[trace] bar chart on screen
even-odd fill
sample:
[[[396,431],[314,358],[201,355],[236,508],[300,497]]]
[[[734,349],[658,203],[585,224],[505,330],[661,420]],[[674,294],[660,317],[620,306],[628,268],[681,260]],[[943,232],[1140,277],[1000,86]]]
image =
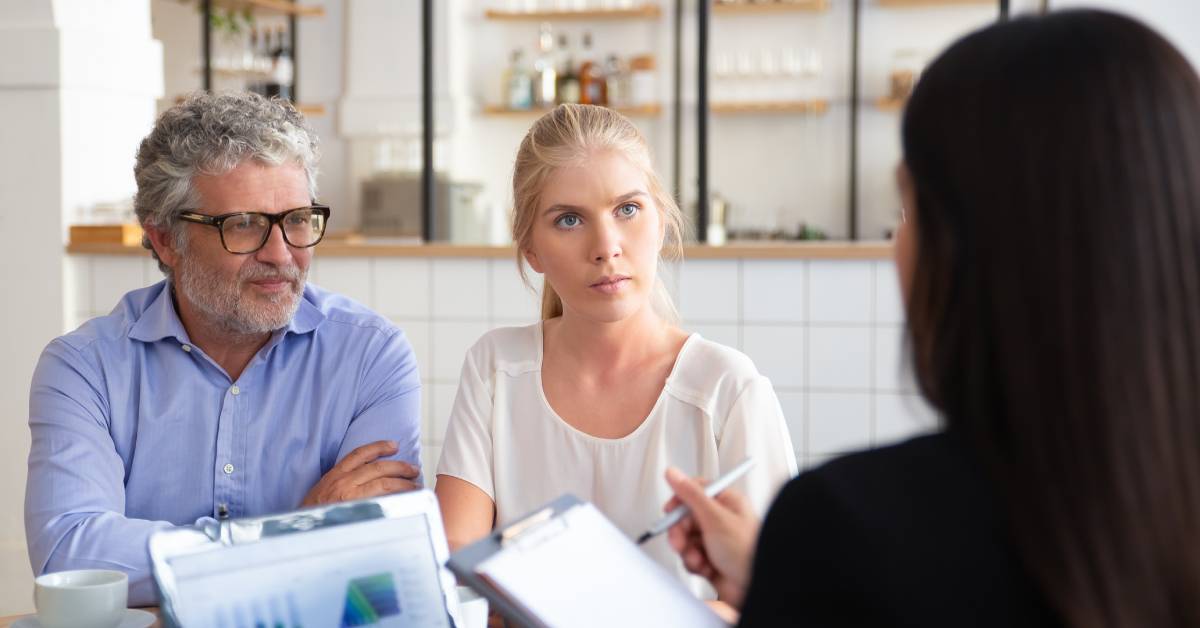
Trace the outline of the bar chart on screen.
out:
[[[357,524],[351,536],[336,528],[307,532],[302,543],[293,542],[296,537],[269,538],[249,546],[233,546],[221,552],[185,557],[175,560],[180,597],[178,610],[186,622],[190,616],[196,625],[211,625],[217,628],[328,628],[449,626],[437,568],[422,517]]]
[[[348,628],[375,624],[385,617],[400,615],[401,611],[391,573],[382,573],[371,576],[353,579],[348,584],[341,628]]]

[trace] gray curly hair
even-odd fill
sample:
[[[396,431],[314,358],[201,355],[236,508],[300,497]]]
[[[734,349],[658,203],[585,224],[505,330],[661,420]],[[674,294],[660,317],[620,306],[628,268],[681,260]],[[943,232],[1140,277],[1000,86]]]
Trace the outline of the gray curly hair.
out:
[[[134,210],[141,226],[169,231],[178,248],[185,247],[183,224],[178,218],[181,212],[199,206],[199,199],[192,178],[198,174],[216,176],[229,172],[249,158],[270,166],[293,162],[305,168],[311,198],[316,199],[319,140],[302,116],[290,103],[245,92],[209,93],[197,92],[161,114],[150,133],[139,145],[134,169],[137,191],[134,197]],[[171,274],[154,251],[148,237],[143,236],[142,246],[150,250],[164,273]]]

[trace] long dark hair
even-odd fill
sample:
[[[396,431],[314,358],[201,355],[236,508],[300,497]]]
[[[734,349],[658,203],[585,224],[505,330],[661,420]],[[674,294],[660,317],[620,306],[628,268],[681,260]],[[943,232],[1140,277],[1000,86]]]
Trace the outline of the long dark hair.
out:
[[[1140,22],[1102,11],[1069,11],[990,26],[956,43],[927,69],[909,103],[903,121],[903,153],[916,190],[917,257],[908,306],[909,330],[920,388],[978,455],[1004,502],[1017,552],[1052,607],[1072,626],[1200,626],[1200,78],[1176,49]]]

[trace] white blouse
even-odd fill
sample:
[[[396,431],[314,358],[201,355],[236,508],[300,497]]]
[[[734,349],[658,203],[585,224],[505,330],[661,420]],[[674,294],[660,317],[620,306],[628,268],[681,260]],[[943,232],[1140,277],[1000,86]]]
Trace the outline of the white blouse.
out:
[[[783,483],[796,474],[796,461],[782,411],[769,380],[758,373],[750,359],[740,352],[692,334],[684,344],[652,410],[640,426],[624,438],[598,438],[577,430],[556,414],[545,397],[541,380],[543,351],[542,324],[494,329],[483,336],[467,353],[437,472],[472,483],[493,499],[498,527],[523,516],[566,492],[592,503],[631,538],[636,538],[663,514],[662,505],[673,495],[663,475],[667,466],[676,466],[688,475],[713,479],[751,456],[757,460],[752,469],[732,487],[747,495],[761,517]],[[650,556],[686,583],[698,596],[713,597],[712,590],[703,579],[688,574],[662,534],[642,546]]]

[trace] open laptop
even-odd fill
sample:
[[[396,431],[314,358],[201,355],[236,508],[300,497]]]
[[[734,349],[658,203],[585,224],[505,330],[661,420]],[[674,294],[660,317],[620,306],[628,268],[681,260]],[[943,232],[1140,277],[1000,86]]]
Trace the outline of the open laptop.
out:
[[[449,554],[437,502],[432,492],[423,490],[269,516],[225,521],[205,529],[179,528],[155,533],[148,542],[165,623],[170,626],[210,626],[216,628],[311,628],[368,626],[452,626],[450,612],[459,606],[453,578],[445,566]]]

